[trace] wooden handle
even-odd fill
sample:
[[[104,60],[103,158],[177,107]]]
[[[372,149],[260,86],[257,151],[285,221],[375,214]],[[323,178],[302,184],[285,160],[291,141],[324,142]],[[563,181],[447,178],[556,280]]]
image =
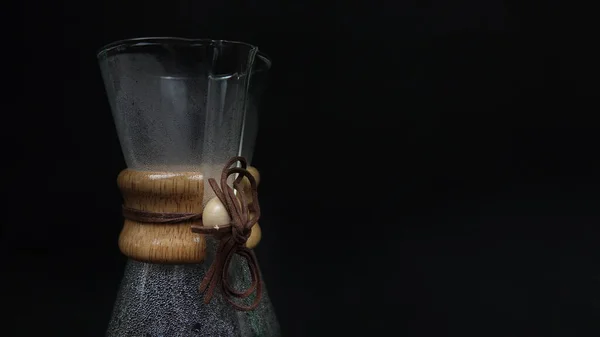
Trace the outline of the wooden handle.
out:
[[[127,169],[118,174],[118,185],[122,193],[125,207],[148,211],[161,212],[202,213],[204,188],[203,175],[199,172],[176,172],[138,171]],[[130,258],[140,261],[153,263],[176,264],[199,263],[203,261],[205,257],[206,244],[204,236],[193,233],[190,229],[190,225],[199,223],[193,221],[171,224],[146,224],[126,219],[119,240],[119,246],[121,251]]]

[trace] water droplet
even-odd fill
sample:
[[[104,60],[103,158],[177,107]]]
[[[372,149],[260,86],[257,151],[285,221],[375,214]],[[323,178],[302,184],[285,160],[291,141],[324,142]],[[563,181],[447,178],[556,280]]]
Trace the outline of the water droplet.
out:
[[[201,329],[201,327],[202,327],[200,323],[196,323],[193,328],[192,331],[198,333],[200,333]]]

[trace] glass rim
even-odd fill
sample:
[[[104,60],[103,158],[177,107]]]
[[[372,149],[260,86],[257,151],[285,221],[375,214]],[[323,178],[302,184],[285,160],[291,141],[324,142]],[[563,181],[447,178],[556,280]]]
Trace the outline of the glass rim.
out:
[[[107,44],[100,48],[96,55],[96,57],[100,60],[106,57],[122,52],[131,47],[149,45],[162,45],[170,43],[190,46],[194,46],[222,44],[238,45],[245,46],[256,52],[256,56],[262,60],[266,64],[267,69],[271,69],[271,60],[266,54],[258,50],[257,46],[245,42],[228,40],[221,40],[205,38],[193,39],[195,38],[169,37],[137,37],[139,38],[134,38],[118,40]]]

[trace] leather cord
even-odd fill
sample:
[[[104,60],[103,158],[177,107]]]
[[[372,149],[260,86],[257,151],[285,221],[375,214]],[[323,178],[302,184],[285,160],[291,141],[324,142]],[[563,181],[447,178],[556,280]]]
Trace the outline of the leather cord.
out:
[[[257,260],[253,251],[246,247],[246,242],[251,234],[251,230],[260,217],[260,210],[257,195],[257,185],[253,176],[246,170],[248,162],[242,157],[233,157],[225,166],[222,172],[219,186],[213,178],[209,178],[209,183],[215,194],[223,204],[231,218],[231,225],[208,227],[197,225],[192,225],[192,232],[208,235],[212,235],[219,239],[219,243],[214,260],[200,286],[201,291],[205,292],[205,304],[210,301],[217,286],[221,285],[223,295],[237,310],[246,311],[255,309],[258,305],[262,296],[262,283]],[[247,261],[251,276],[251,284],[245,291],[236,291],[231,285],[227,274],[232,258],[236,253]],[[245,176],[250,182],[252,197],[252,202],[249,206],[243,192],[241,182]],[[234,298],[241,299],[246,298],[256,291],[256,296],[251,304],[247,306],[235,302]],[[233,183],[233,188],[227,184],[228,177],[234,174],[238,174]],[[238,162],[242,163],[240,167],[230,167]]]

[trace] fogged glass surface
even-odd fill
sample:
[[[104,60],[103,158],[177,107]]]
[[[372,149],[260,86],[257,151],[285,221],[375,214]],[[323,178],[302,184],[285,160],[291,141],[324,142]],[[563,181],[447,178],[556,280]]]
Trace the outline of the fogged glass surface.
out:
[[[237,155],[251,157],[257,130],[257,104],[266,72],[271,64],[265,55],[256,56],[258,51],[256,47],[243,43],[223,41],[164,38],[152,38],[123,41],[107,46],[98,56],[107,93],[126,163],[129,168],[139,170],[176,171],[202,171],[205,176],[214,177],[230,157]]]
[[[106,336],[111,337],[189,337],[212,336],[235,337],[280,337],[279,326],[265,287],[259,306],[254,311],[243,312],[237,311],[217,292],[208,305],[203,302],[203,295],[197,289],[205,274],[208,264],[173,265],[151,264],[129,260],[124,275]],[[241,259],[237,255],[232,263],[231,276],[234,281],[234,288],[248,287],[250,277],[249,269],[243,267]]]
[[[259,305],[255,310],[244,312],[235,310],[222,296],[219,290],[208,304],[204,303],[204,294],[199,292],[199,286],[214,258],[217,241],[212,238],[207,238],[207,259],[203,264],[173,265],[153,264],[128,260],[106,336],[111,337],[189,337],[212,336],[235,337],[280,337],[280,328],[265,285],[263,283],[263,294]],[[243,258],[234,255],[229,272],[229,277],[234,288],[239,291],[247,288],[251,282],[250,269]],[[242,304],[249,305],[254,298],[240,299]]]

